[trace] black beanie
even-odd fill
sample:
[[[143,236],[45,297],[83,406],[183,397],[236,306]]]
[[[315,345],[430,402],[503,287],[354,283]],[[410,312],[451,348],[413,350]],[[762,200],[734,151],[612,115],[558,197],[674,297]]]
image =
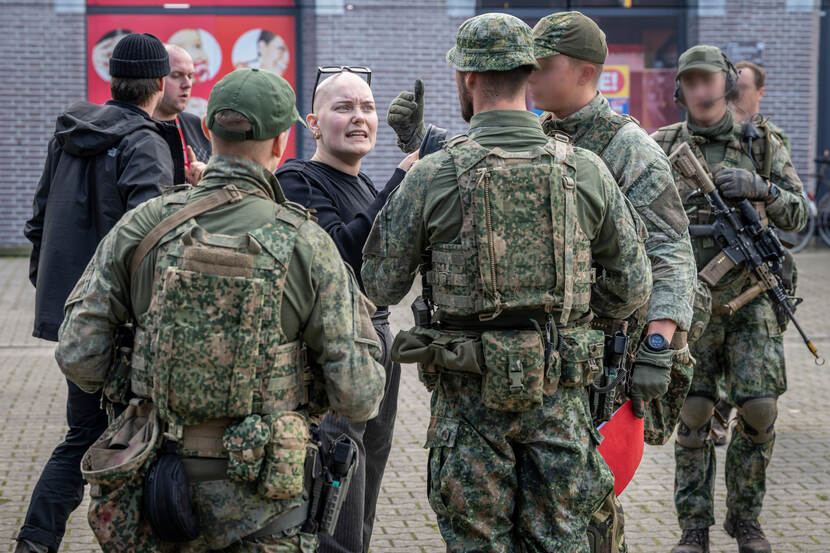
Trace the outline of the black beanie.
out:
[[[167,76],[170,70],[168,53],[160,40],[150,33],[140,34],[134,33],[126,36],[119,41],[114,48],[112,56],[109,61],[109,72],[112,77],[125,78],[158,78]]]

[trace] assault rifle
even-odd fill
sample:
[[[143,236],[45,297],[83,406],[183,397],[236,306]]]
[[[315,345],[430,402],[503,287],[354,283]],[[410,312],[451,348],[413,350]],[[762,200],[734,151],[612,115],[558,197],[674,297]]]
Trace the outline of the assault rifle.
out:
[[[758,214],[747,199],[740,200],[735,208],[728,207],[699,161],[692,151],[688,143],[684,143],[668,157],[673,167],[682,177],[691,181],[709,203],[715,218],[712,225],[689,225],[690,236],[709,236],[714,238],[723,249],[699,273],[699,277],[710,286],[714,285],[733,268],[743,264],[750,270],[754,284],[724,306],[728,314],[732,314],[765,291],[777,309],[781,310],[793,323],[815,360],[816,364],[824,364],[824,359],[794,317],[794,309],[799,300],[788,295],[783,284],[781,274],[785,253],[783,245],[770,227],[763,225]]]

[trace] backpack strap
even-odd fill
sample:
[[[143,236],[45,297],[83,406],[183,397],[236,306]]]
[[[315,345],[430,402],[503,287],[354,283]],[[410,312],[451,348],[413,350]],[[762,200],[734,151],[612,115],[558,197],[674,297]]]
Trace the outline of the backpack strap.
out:
[[[247,193],[267,198],[264,193],[242,191],[231,184],[210,195],[183,207],[157,224],[142,240],[137,247],[130,262],[129,270],[131,278],[144,258],[157,244],[165,235],[190,219],[226,204],[239,202]]]

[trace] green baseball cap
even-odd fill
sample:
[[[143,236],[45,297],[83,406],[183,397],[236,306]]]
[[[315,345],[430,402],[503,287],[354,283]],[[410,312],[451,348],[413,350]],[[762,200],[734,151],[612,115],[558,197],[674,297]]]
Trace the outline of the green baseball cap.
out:
[[[206,126],[215,134],[228,140],[240,141],[247,140],[265,140],[277,137],[295,122],[306,125],[296,108],[294,91],[286,80],[270,71],[251,68],[236,69],[221,79],[212,89],[209,97],[206,118]],[[215,121],[216,112],[227,109],[242,113],[250,122],[253,127],[247,131],[227,129]]]
[[[535,54],[536,58],[543,58],[563,54],[573,58],[587,61],[598,64],[605,64],[608,52],[605,34],[593,20],[577,11],[555,13],[544,17],[533,28]]]
[[[718,47],[709,45],[697,45],[688,49],[680,55],[678,63],[677,77],[689,70],[697,70],[714,73],[715,72],[728,72],[728,68],[723,55],[721,51]]]
[[[456,39],[456,44],[446,55],[447,62],[456,70],[477,72],[494,71],[507,71],[527,64],[538,68],[533,49],[533,38],[532,31],[528,25],[514,16],[500,13],[486,13],[468,19],[460,26]]]

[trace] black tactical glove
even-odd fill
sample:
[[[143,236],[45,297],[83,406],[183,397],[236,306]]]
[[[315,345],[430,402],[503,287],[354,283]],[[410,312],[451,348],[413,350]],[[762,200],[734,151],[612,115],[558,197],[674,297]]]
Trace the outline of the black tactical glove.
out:
[[[416,79],[413,92],[405,91],[396,96],[391,103],[387,112],[387,123],[395,132],[398,138],[398,146],[405,153],[410,153],[418,149],[426,133],[423,117],[424,104],[423,99],[424,89],[422,80]]]
[[[649,347],[644,341],[640,346],[632,368],[631,391],[632,408],[635,415],[639,418],[644,418],[644,404],[666,393],[670,382],[670,372],[675,351],[671,349],[656,351]]]
[[[716,173],[714,180],[716,185],[725,198],[735,199],[764,200],[769,196],[769,188],[768,184],[760,175],[741,168],[723,168]]]

